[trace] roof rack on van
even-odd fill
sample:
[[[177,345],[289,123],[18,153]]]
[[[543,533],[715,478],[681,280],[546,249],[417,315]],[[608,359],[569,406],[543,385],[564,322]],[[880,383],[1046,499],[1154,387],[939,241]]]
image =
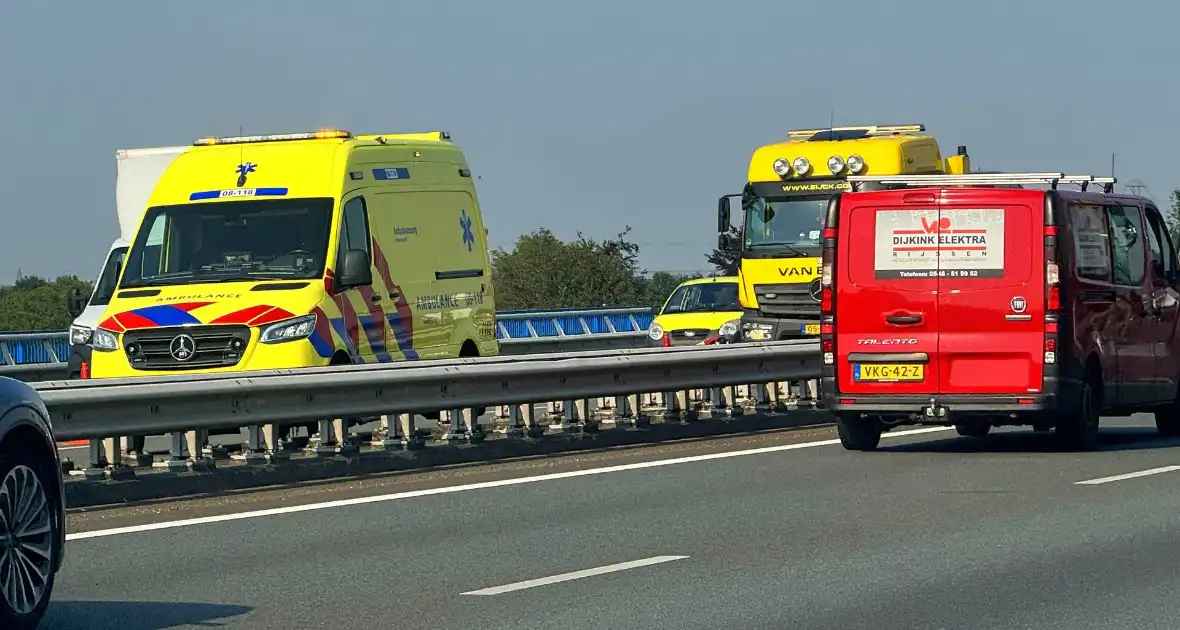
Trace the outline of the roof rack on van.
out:
[[[921,124],[905,124],[901,125],[868,125],[788,130],[788,139],[809,138],[821,133],[832,132],[832,136],[843,136],[838,132],[860,132],[855,134],[858,137],[890,135],[906,133],[919,133],[925,131],[925,126]]]
[[[870,182],[885,185],[920,186],[992,186],[1049,185],[1055,190],[1059,184],[1078,184],[1084,192],[1090,183],[1103,184],[1105,194],[1112,194],[1117,177],[1098,177],[1091,175],[1069,175],[1058,172],[1038,172],[1036,173],[986,173],[907,175],[872,175],[848,176],[847,180],[853,184]]]

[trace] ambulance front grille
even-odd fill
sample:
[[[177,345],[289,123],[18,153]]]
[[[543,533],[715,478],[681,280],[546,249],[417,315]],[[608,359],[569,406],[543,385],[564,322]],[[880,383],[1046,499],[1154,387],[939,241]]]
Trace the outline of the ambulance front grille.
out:
[[[204,326],[155,328],[128,332],[123,335],[123,347],[131,366],[138,370],[192,370],[234,366],[239,363],[250,341],[250,328],[242,325],[220,326]]]

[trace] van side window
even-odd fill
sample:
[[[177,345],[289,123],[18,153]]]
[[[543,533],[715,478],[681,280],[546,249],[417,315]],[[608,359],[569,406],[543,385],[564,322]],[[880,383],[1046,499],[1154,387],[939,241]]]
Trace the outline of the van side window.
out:
[[[344,253],[350,249],[363,250],[372,258],[370,233],[367,218],[366,206],[363,197],[355,197],[344,204],[337,256],[336,269],[340,270],[343,266]]]
[[[1158,263],[1163,270],[1163,279],[1170,280],[1176,278],[1176,262],[1174,249],[1171,243],[1166,225],[1156,208],[1148,206],[1147,215],[1151,233],[1150,245],[1153,265]]]
[[[1088,204],[1076,205],[1071,211],[1074,240],[1076,273],[1079,278],[1103,282],[1111,282],[1111,258],[1106,216],[1102,206]]]
[[[1113,252],[1113,274],[1115,285],[1138,286],[1144,281],[1147,251],[1142,232],[1142,214],[1136,206],[1110,206],[1106,208],[1109,221],[1111,244]]]

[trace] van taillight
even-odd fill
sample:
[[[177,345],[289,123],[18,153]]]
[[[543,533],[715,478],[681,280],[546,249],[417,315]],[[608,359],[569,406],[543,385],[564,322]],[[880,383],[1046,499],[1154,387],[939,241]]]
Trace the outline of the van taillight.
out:
[[[822,361],[825,366],[834,366],[834,338],[835,328],[834,305],[834,265],[836,241],[838,234],[836,227],[825,227],[822,231],[823,240],[822,245],[820,279],[821,286],[820,303],[820,337],[822,353]]]
[[[1045,284],[1045,310],[1044,319],[1045,323],[1043,359],[1046,366],[1056,365],[1058,326],[1058,312],[1061,306],[1060,293],[1060,272],[1056,257],[1057,226],[1047,224],[1044,228]]]

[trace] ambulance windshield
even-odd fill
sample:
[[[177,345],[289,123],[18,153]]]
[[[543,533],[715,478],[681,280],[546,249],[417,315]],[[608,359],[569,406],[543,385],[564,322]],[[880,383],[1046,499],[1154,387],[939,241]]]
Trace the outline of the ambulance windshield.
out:
[[[256,200],[175,205],[149,208],[130,252],[120,288],[149,286],[272,279],[308,279],[321,277],[324,271],[333,205],[332,198]]]

